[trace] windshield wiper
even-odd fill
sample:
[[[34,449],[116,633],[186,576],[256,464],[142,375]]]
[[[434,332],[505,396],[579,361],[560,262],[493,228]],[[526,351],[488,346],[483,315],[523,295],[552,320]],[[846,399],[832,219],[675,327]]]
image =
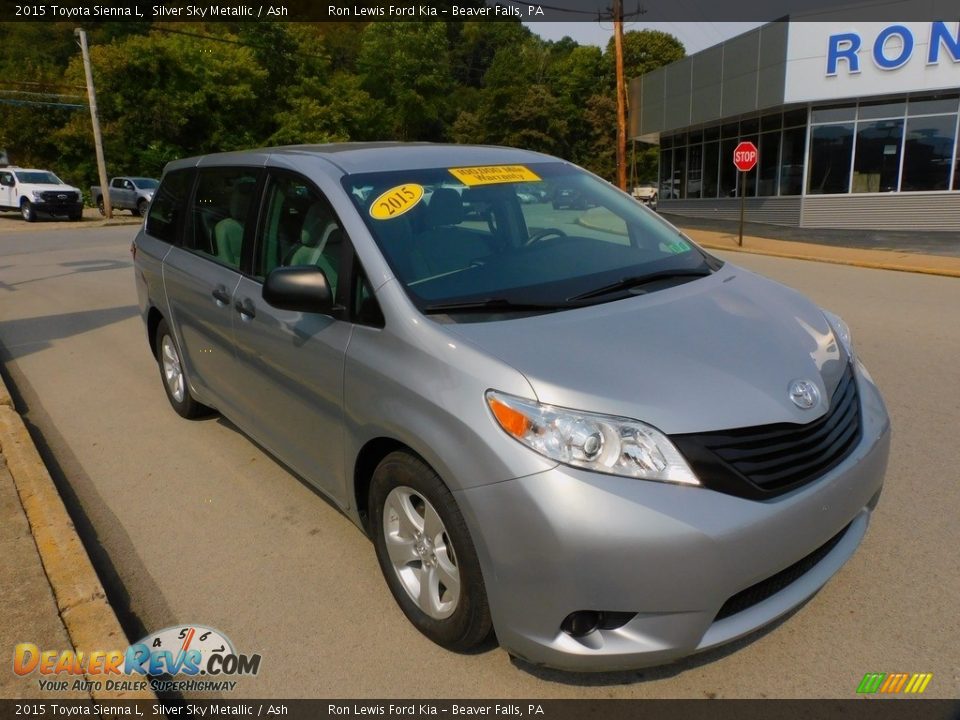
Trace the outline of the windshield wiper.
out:
[[[704,277],[711,275],[712,271],[705,269],[690,269],[688,270],[666,270],[642,275],[625,277],[613,283],[570,297],[568,301],[573,302],[593,298],[620,291],[633,290],[647,284],[665,280]]]
[[[543,304],[512,301],[506,298],[497,297],[471,301],[429,304],[423,308],[422,312],[426,314],[436,314],[454,312],[507,312],[540,311],[562,309],[573,307],[568,304]]]

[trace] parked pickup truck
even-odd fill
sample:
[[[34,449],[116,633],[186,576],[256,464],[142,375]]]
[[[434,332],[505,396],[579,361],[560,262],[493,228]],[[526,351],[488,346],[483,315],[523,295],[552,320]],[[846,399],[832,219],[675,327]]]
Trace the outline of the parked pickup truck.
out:
[[[52,172],[45,170],[14,167],[0,168],[0,210],[18,210],[26,222],[34,222],[40,214],[52,216],[66,216],[73,221],[82,219],[83,203],[80,190],[65,183]]]
[[[140,177],[115,177],[110,181],[109,190],[112,209],[128,209],[135,215],[144,215],[148,206],[159,183],[156,179]],[[91,197],[101,214],[105,213],[103,195],[100,185],[90,187]]]
[[[633,188],[632,195],[636,200],[656,210],[658,196],[657,185],[654,183],[643,183]]]

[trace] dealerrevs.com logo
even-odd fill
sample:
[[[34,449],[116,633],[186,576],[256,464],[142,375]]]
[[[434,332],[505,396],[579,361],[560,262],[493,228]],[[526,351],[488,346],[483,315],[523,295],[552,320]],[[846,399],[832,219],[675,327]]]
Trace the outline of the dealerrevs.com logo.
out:
[[[13,657],[13,672],[20,676],[39,675],[39,689],[48,691],[91,690],[137,691],[149,688],[155,692],[212,691],[232,691],[237,683],[232,677],[258,675],[261,661],[261,655],[237,653],[227,635],[201,624],[169,627],[147,636],[123,650],[76,652],[69,650],[42,650],[34,643],[21,643],[15,646]],[[186,680],[176,680],[177,676],[187,676]]]

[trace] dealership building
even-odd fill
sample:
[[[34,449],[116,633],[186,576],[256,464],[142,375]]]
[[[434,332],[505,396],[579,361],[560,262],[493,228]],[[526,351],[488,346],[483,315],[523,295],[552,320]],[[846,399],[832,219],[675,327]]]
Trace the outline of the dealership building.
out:
[[[737,218],[742,192],[749,220],[805,227],[908,229],[960,232],[960,145],[958,141],[958,110],[960,106],[960,22],[873,22],[827,21],[811,15],[773,22],[637,78],[630,82],[630,132],[637,141],[659,144],[659,206],[661,211],[694,217]],[[759,147],[758,165],[742,178],[732,163],[734,147],[745,139]]]

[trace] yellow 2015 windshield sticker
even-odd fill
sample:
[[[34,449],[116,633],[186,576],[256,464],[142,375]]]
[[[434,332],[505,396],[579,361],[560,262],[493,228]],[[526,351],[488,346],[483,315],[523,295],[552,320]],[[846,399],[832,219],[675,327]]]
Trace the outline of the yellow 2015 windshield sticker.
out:
[[[518,182],[536,182],[542,179],[526,167],[521,165],[502,165],[500,166],[484,166],[460,168],[449,168],[449,172],[467,187],[492,184]]]
[[[425,191],[421,185],[412,183],[406,183],[389,189],[376,198],[370,206],[369,213],[372,218],[379,220],[388,220],[399,216],[414,208],[422,199]]]

